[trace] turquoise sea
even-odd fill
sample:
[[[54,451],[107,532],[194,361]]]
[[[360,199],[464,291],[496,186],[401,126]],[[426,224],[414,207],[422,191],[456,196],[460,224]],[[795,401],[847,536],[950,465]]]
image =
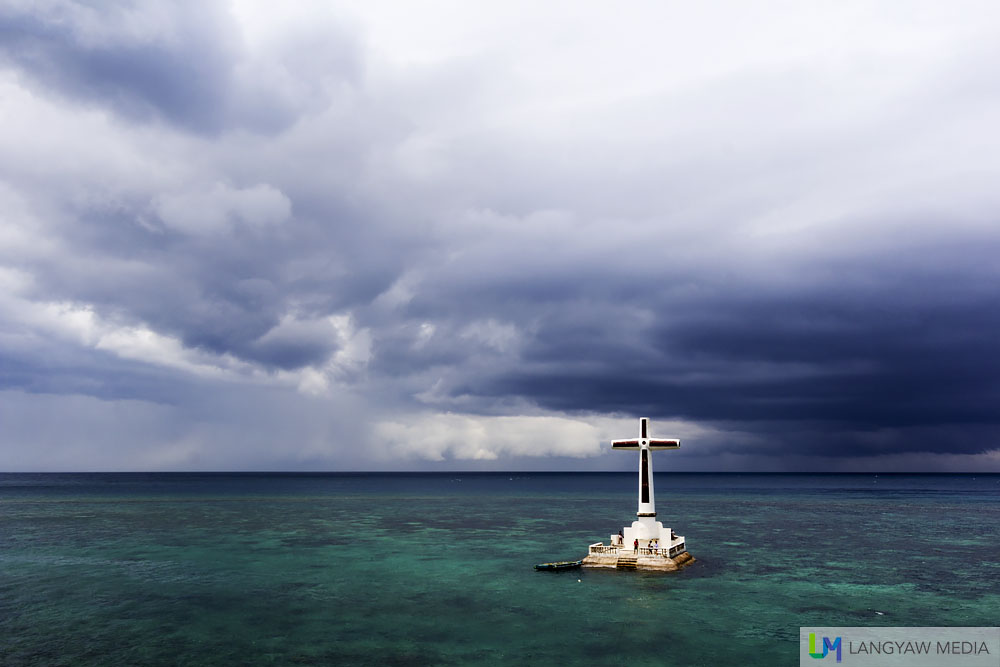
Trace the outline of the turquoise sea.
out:
[[[861,475],[657,474],[656,493],[659,518],[685,536],[696,564],[671,574],[585,570],[551,573],[533,571],[535,562],[583,558],[589,543],[602,541],[635,516],[635,473],[436,473],[426,474],[0,474],[0,664],[5,665],[762,665],[796,665],[798,626],[1000,626],[1000,475]]]

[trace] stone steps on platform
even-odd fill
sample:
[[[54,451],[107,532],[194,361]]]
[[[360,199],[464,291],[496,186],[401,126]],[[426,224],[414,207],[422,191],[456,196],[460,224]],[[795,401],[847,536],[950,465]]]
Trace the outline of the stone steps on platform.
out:
[[[622,568],[637,569],[637,556],[633,555],[618,555],[616,562],[616,568]]]

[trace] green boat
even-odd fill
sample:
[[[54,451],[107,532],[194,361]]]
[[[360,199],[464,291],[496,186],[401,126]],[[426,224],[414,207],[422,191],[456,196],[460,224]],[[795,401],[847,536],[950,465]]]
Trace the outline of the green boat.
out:
[[[534,567],[535,570],[562,570],[578,568],[582,566],[582,560],[576,561],[567,561],[555,562],[536,564]]]

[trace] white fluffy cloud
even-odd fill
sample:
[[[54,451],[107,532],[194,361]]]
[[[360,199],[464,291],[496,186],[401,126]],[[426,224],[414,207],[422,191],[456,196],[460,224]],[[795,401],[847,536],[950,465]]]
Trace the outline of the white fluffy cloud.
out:
[[[390,420],[376,423],[374,429],[374,449],[387,459],[424,459],[439,461],[448,458],[466,460],[494,460],[504,457],[545,457],[558,456],[580,458],[601,455],[601,434],[598,428],[584,421],[552,416],[473,416],[445,413],[410,418],[398,421]]]

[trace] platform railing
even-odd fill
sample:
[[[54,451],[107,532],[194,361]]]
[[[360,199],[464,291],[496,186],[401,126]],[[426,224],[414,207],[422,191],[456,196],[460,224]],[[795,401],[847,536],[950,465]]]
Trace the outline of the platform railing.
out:
[[[640,547],[638,551],[639,555],[646,555],[668,557],[668,548],[644,548]]]
[[[605,545],[601,542],[589,545],[589,554],[617,554],[622,553],[626,554],[631,553],[640,555],[669,557],[671,558],[685,551],[686,547],[685,543],[681,542],[669,548],[657,548],[639,547],[638,550],[617,545]]]
[[[603,543],[596,543],[589,546],[589,553],[594,554],[617,554],[620,548],[620,547],[613,545],[603,545]]]

